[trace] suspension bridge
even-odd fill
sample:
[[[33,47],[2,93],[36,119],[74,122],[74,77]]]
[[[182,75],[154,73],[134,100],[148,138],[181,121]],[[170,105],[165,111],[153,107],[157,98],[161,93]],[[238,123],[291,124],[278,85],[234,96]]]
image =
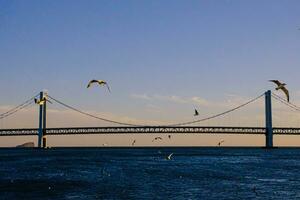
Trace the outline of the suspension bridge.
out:
[[[269,90],[264,93],[240,105],[226,111],[207,117],[195,120],[184,122],[157,126],[135,124],[117,121],[101,117],[85,112],[67,104],[43,92],[29,99],[23,103],[4,113],[0,114],[0,120],[4,119],[22,110],[35,103],[34,100],[38,98],[39,102],[43,102],[39,104],[39,124],[38,128],[6,129],[0,129],[0,136],[38,136],[38,148],[45,148],[47,145],[46,138],[50,135],[72,135],[95,134],[153,134],[157,133],[164,134],[235,134],[245,135],[247,134],[256,135],[265,135],[265,148],[273,148],[273,135],[300,135],[300,128],[282,127],[273,127],[272,122],[272,99],[273,99],[283,104],[296,111],[300,111],[299,107],[289,102]],[[198,126],[192,125],[197,123],[223,117],[228,114],[236,111],[262,98],[264,98],[265,104],[265,127],[245,127],[223,126]],[[74,127],[52,128],[47,128],[47,101],[51,101],[88,117],[107,122],[118,126],[92,127]]]

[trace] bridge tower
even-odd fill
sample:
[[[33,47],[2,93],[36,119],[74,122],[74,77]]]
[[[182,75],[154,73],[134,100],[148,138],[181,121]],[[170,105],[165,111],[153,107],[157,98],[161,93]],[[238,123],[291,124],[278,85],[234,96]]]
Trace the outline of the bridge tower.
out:
[[[269,90],[265,92],[265,114],[266,132],[265,134],[266,138],[266,143],[265,147],[268,148],[272,148],[273,146],[273,135],[272,118],[272,106],[271,101],[272,103],[271,95],[271,91]]]
[[[46,108],[47,100],[46,102],[47,95],[48,94],[44,92],[40,92],[40,97],[39,101],[42,102],[44,102],[39,105],[39,122],[38,139],[38,147],[41,148],[45,148],[46,146]]]

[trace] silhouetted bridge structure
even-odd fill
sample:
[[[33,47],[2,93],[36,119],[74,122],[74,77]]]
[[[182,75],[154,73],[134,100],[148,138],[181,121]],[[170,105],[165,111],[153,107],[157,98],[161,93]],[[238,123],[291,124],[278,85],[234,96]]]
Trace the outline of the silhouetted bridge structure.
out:
[[[255,135],[265,135],[265,145],[268,149],[273,147],[273,135],[300,135],[300,128],[278,127],[272,127],[272,97],[284,104],[295,110],[300,111],[300,108],[295,105],[290,103],[278,96],[274,94],[269,90],[263,94],[249,101],[234,108],[218,114],[207,117],[187,122],[160,126],[140,125],[121,122],[99,117],[72,107],[42,92],[18,106],[4,113],[0,114],[0,120],[5,118],[25,108],[34,102],[39,104],[39,128],[35,129],[0,129],[0,136],[38,136],[38,148],[46,147],[46,136],[57,135],[74,135],[97,134],[177,134],[237,134],[244,135],[248,134]],[[263,97],[265,97],[265,127],[246,127],[212,126],[190,126],[193,124],[224,116],[229,113],[233,112]],[[46,107],[48,99],[74,111],[92,118],[115,124],[119,126],[95,127],[80,127],[58,128],[46,128]]]
[[[144,127],[79,127],[73,128],[47,128],[44,134],[45,136],[58,135],[74,135],[97,134],[153,134],[158,133],[181,134],[235,134],[266,135],[266,128],[260,127],[213,127],[191,126],[172,127],[152,126],[146,126]],[[40,130],[36,129],[2,129],[0,132],[0,136],[37,136]],[[300,135],[300,128],[273,128],[273,134],[280,135]]]

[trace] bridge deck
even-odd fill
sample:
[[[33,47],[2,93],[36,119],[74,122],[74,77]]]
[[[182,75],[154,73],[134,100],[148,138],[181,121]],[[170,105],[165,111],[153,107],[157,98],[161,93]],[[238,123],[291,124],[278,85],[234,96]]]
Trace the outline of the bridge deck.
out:
[[[129,127],[123,126],[125,127],[84,127],[62,128],[46,128],[46,135],[70,135],[93,134],[151,134],[155,133],[188,134],[253,134],[265,134],[266,130],[264,127],[212,127],[190,126],[167,127],[159,126],[155,126],[133,127]],[[0,129],[0,136],[21,136],[28,135],[26,136],[34,135],[38,135],[38,129]],[[284,135],[300,135],[300,128],[273,128],[273,134]]]

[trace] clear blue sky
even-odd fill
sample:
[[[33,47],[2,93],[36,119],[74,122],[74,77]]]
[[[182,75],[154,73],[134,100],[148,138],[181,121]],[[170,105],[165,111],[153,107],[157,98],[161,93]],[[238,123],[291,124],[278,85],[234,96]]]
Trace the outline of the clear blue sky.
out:
[[[261,0],[235,1],[231,0],[217,1],[169,1],[165,0],[161,1],[100,1],[28,0],[24,1],[0,0],[0,105],[16,104],[45,88],[49,90],[50,94],[82,108],[132,115],[144,104],[137,99],[132,99],[131,94],[164,95],[175,95],[187,97],[197,96],[212,100],[222,99],[227,94],[237,94],[243,96],[254,96],[271,87],[267,80],[272,79],[284,80],[292,91],[300,91],[300,10],[300,0]],[[94,78],[108,80],[113,93],[109,94],[104,90],[94,88],[90,90],[85,89],[87,81]]]

